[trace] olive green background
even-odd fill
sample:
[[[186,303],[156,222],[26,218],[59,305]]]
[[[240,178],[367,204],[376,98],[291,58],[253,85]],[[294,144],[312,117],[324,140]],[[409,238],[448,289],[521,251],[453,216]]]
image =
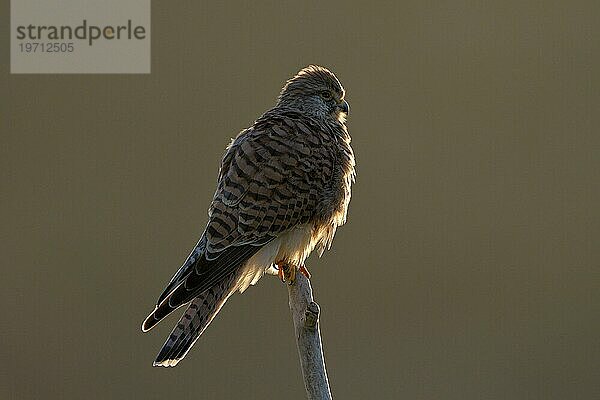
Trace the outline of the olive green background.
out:
[[[323,311],[321,323],[332,392],[339,399],[600,399],[600,225],[599,16],[597,2],[373,2],[226,4],[211,2],[152,2],[152,73],[148,75],[9,75],[8,1],[2,2],[1,129],[1,294],[0,399],[231,399],[301,399],[305,398],[284,286],[268,277],[242,295],[234,295],[182,364],[174,369],[153,369],[150,364],[178,317],[173,316],[147,335],[138,328],[168,279],[187,255],[203,229],[222,151],[231,137],[271,106],[284,81],[309,62],[329,66],[345,85],[351,112],[348,124],[359,167],[347,224],[339,229],[331,252],[309,259],[315,293]]]

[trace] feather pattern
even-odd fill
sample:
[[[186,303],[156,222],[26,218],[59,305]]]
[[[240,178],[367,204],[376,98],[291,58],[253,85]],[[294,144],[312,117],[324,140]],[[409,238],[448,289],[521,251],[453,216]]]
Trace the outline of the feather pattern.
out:
[[[193,299],[176,326],[173,329],[156,358],[154,362],[154,366],[175,366],[187,353],[194,343],[211,322],[224,304],[227,299],[235,290],[236,274],[231,274],[219,283],[211,288],[201,295]]]
[[[216,190],[208,212],[208,223],[199,241],[179,270],[175,273],[158,299],[156,307],[142,324],[142,330],[147,331],[176,309],[186,304],[191,303],[160,352],[155,365],[175,365],[188,351],[232,293],[237,290],[243,292],[250,284],[255,284],[274,262],[283,262],[295,266],[300,266],[316,246],[320,253],[330,246],[337,227],[345,222],[350,195],[350,187],[354,180],[354,157],[345,123],[345,113],[333,112],[342,106],[344,91],[334,75],[324,68],[311,66],[301,72],[286,84],[275,107],[264,114],[249,128],[241,132],[228,146],[220,166]],[[310,91],[332,90],[337,99],[336,105],[327,105]],[[300,91],[304,88],[311,96],[301,98]],[[297,103],[304,98],[306,103]]]

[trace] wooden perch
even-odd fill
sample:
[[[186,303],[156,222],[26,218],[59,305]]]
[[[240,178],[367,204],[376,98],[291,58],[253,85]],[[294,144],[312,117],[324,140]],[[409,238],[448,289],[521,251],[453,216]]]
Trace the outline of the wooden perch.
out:
[[[289,304],[293,319],[298,349],[306,392],[308,400],[317,400],[332,399],[324,361],[319,325],[320,307],[313,299],[312,288],[309,279],[299,272],[294,283],[288,286],[289,298]]]

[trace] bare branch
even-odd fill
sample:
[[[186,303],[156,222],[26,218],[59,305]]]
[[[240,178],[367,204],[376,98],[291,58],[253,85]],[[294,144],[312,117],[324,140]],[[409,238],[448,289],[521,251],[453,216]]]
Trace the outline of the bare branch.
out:
[[[288,285],[289,299],[289,304],[293,319],[299,355],[308,400],[317,400],[332,399],[324,361],[319,325],[319,319],[320,309],[318,304],[314,301],[310,281],[303,274],[297,273],[294,284]]]

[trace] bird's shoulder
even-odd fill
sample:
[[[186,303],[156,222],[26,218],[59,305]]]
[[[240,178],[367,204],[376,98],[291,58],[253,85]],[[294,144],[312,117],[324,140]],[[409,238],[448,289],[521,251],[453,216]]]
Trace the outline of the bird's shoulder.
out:
[[[227,148],[222,160],[218,181],[220,185],[223,180],[232,175],[243,180],[248,178],[265,179],[264,183],[268,186],[281,182],[275,179],[281,174],[288,177],[296,168],[298,173],[308,173],[313,172],[320,167],[329,165],[338,157],[337,153],[335,136],[328,125],[303,115],[297,110],[271,110],[264,114],[250,127],[242,131],[231,142]],[[269,173],[278,168],[280,173],[273,177]]]

